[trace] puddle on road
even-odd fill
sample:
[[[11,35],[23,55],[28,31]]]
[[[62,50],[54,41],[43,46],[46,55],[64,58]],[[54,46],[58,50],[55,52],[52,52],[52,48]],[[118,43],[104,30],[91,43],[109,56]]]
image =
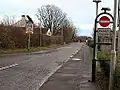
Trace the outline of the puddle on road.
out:
[[[61,74],[61,76],[75,76],[75,74]]]
[[[81,61],[83,59],[76,58],[72,58],[72,60],[77,61]]]

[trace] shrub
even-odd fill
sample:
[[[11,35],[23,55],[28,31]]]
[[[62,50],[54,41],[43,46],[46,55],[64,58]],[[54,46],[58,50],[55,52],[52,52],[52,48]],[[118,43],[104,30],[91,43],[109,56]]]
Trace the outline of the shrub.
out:
[[[101,60],[100,65],[101,69],[107,77],[108,75],[109,77],[110,69],[110,61],[104,61],[106,60],[102,61]]]
[[[120,70],[118,71],[116,71],[114,77],[114,90],[120,90]]]
[[[94,42],[92,40],[88,40],[88,41],[87,45],[92,48],[94,47]]]
[[[114,84],[114,89],[116,90],[120,90],[120,55],[118,55],[117,58],[116,71],[115,70],[114,81],[115,79]]]

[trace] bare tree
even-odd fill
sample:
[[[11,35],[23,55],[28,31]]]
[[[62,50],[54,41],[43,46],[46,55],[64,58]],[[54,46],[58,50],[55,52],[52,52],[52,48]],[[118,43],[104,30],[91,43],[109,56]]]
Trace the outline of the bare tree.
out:
[[[13,16],[10,17],[6,15],[4,17],[0,22],[0,46],[1,50],[3,47],[5,49],[10,48],[14,48],[15,46],[15,42],[13,40],[13,36],[11,36],[12,30],[11,24],[12,26],[15,22],[15,17]]]
[[[38,14],[37,15],[38,19],[43,27],[51,30],[52,26],[54,30],[59,30],[61,28],[70,26],[70,23],[67,17],[66,13],[65,13],[58,7],[54,5],[43,5],[42,7],[38,9]]]
[[[1,24],[8,26],[9,25],[13,25],[15,22],[15,16],[9,16],[5,15],[1,22]]]

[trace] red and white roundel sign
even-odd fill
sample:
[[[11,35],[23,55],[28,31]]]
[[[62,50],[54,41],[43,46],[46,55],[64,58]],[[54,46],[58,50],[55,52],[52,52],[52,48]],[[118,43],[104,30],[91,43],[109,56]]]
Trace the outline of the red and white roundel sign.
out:
[[[110,19],[106,16],[102,16],[99,21],[99,24],[103,27],[107,27],[110,23]]]

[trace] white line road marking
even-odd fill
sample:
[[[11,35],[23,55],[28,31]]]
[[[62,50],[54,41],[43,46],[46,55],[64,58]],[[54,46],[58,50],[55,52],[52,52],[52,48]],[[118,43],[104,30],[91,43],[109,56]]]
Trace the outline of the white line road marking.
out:
[[[40,83],[38,88],[35,90],[38,90],[49,78],[50,77],[60,68],[63,66],[61,65],[59,66],[53,70],[53,71],[43,78],[42,82]]]
[[[0,71],[3,70],[14,67],[18,65],[17,62],[16,64],[9,65],[9,66],[2,67],[1,66]]]
[[[40,83],[36,90],[40,89],[42,85],[46,82],[47,82],[48,79],[56,72],[57,72],[57,70],[61,68],[63,65],[64,64],[61,65],[56,68],[50,73],[46,76],[45,75],[45,79],[44,77],[41,83]],[[74,54],[74,55],[73,55],[69,57],[68,56],[68,60],[67,58],[64,63],[65,63],[71,59],[69,58],[71,58],[81,50],[82,48],[81,46],[81,48],[77,50]]]

